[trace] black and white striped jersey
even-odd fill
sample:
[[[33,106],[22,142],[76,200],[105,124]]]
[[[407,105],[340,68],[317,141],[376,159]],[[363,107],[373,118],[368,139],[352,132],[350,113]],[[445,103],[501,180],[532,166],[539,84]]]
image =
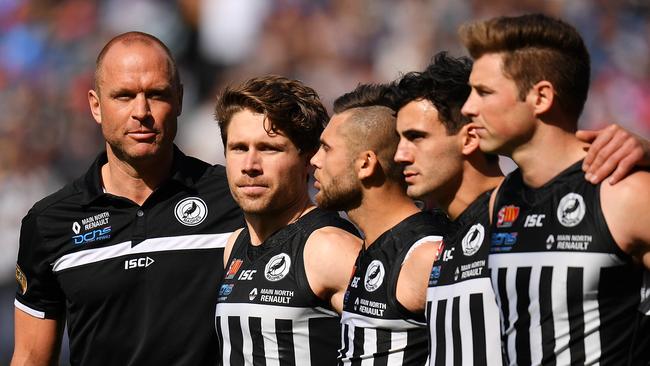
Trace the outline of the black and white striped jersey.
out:
[[[355,264],[355,269],[345,296],[342,317],[340,360],[339,364],[352,365],[370,364],[375,365],[425,365],[427,358],[427,337],[426,324],[423,314],[414,314],[402,306],[397,300],[396,294],[397,282],[402,264],[412,249],[421,243],[429,241],[441,241],[447,226],[446,217],[420,212],[407,218],[383,234],[366,249],[362,248]]]
[[[593,185],[585,181],[581,166],[582,162],[577,162],[539,189],[532,189],[524,185],[520,171],[516,170],[507,177],[499,191],[494,208],[491,239],[491,251],[489,263],[492,281],[500,308],[504,347],[511,365],[566,365],[570,364],[645,365],[650,344],[650,331],[647,327],[648,293],[647,273],[619,248],[612,238],[601,209],[600,198],[600,185]]]
[[[431,271],[427,293],[426,317],[430,335],[430,365],[503,365],[500,336],[499,311],[490,279],[488,265],[489,245],[489,206],[490,192],[486,192],[474,201],[454,222],[455,232],[446,239],[442,250]]]
[[[259,246],[251,246],[249,230],[245,228],[236,239],[227,266],[227,270],[219,290],[215,323],[223,365],[332,365],[336,363],[336,353],[340,327],[339,315],[330,307],[329,302],[323,301],[313,293],[306,277],[303,258],[304,245],[309,237],[315,230],[328,226],[339,227],[357,235],[354,226],[334,212],[328,212],[315,208],[295,222],[279,230]]]

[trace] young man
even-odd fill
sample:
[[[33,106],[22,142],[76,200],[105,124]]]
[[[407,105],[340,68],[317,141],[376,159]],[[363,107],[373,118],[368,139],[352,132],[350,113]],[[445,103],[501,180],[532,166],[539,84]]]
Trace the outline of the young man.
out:
[[[353,226],[335,213],[315,208],[308,195],[309,160],[318,148],[320,134],[328,117],[315,91],[297,81],[277,76],[253,78],[240,86],[224,89],[218,100],[216,110],[225,149],[228,181],[232,194],[244,212],[246,226],[229,238],[224,257],[227,272],[223,280],[216,309],[216,325],[224,365],[258,364],[313,365],[333,365],[336,361],[336,351],[340,328],[337,311],[341,311],[344,293],[361,243]]]
[[[464,58],[454,58],[439,52],[425,71],[408,73],[395,83],[398,99],[397,130],[400,140],[394,160],[402,165],[407,185],[407,195],[443,209],[453,221],[454,230],[446,237],[442,255],[431,268],[426,296],[427,305],[426,314],[430,334],[430,365],[436,365],[502,365],[498,310],[487,267],[489,250],[489,227],[488,204],[490,193],[502,179],[497,157],[484,154],[478,148],[478,138],[469,120],[461,115],[460,110],[470,92],[467,82],[471,68],[471,60]]]
[[[153,36],[131,31],[115,37],[104,47],[97,59],[95,89],[87,92],[91,111],[106,140],[106,148],[84,176],[34,205],[23,221],[16,274],[19,286],[16,296],[15,348],[12,365],[46,365],[58,363],[61,335],[67,314],[71,353],[70,363],[74,365],[163,365],[216,365],[217,357],[212,348],[217,336],[205,320],[211,318],[216,300],[215,288],[224,273],[215,263],[221,260],[227,237],[243,224],[240,211],[228,192],[224,169],[186,156],[173,145],[182,98],[182,89],[174,60],[166,46]]]
[[[355,90],[337,99],[334,104],[335,113],[321,136],[321,147],[311,161],[315,168],[316,188],[320,190],[315,197],[318,205],[324,208],[344,211],[365,235],[364,245],[358,255],[343,306],[340,360],[341,364],[358,364],[366,362],[377,365],[425,365],[427,358],[427,334],[424,316],[425,296],[428,276],[432,264],[437,255],[447,223],[444,215],[435,216],[422,212],[406,194],[401,168],[392,160],[399,140],[395,130],[395,112],[383,105],[389,88],[381,85],[361,85]]]
[[[648,275],[650,264],[650,231],[646,225],[650,220],[650,173],[642,171],[635,172],[615,185],[603,184],[594,185],[584,179],[581,169],[586,145],[575,137],[576,124],[586,98],[589,82],[589,55],[579,34],[569,24],[541,15],[527,15],[513,18],[504,17],[471,24],[461,29],[461,36],[475,61],[470,78],[472,92],[462,111],[476,123],[482,152],[509,155],[520,168],[507,177],[495,195],[490,262],[491,274],[501,311],[505,350],[510,364],[646,364],[650,358]]]

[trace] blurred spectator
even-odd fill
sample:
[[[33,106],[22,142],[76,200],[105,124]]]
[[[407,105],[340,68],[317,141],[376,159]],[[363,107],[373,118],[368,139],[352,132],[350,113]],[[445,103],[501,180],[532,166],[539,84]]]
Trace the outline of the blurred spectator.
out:
[[[179,142],[186,151],[213,162],[222,162],[223,156],[219,131],[212,118],[215,91],[224,85],[262,74],[273,73],[300,79],[317,90],[328,106],[336,97],[363,82],[382,82],[396,78],[401,73],[422,68],[436,51],[445,50],[457,55],[464,52],[457,39],[457,26],[470,19],[530,12],[543,12],[563,18],[581,30],[592,56],[592,88],[581,122],[582,128],[596,128],[611,122],[617,122],[645,137],[650,136],[650,5],[646,0],[536,0],[465,1],[443,0],[275,0],[0,0],[0,235],[0,302],[13,302],[13,276],[20,219],[34,202],[80,174],[102,147],[98,127],[88,113],[86,94],[93,84],[94,57],[108,38],[123,31],[140,30],[154,34],[168,44],[178,60],[185,88],[184,111],[179,124]],[[11,315],[1,314],[0,364],[6,364],[10,355],[11,324],[5,321]],[[9,311],[10,307],[0,307],[1,312]]]

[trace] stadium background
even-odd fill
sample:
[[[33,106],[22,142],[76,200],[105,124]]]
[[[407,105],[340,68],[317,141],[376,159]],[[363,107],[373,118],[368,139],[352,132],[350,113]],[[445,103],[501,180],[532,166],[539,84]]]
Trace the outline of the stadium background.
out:
[[[212,162],[223,161],[223,153],[217,127],[212,118],[214,95],[221,86],[261,74],[275,73],[300,79],[317,90],[329,108],[333,99],[362,82],[386,82],[405,72],[422,69],[436,51],[447,50],[454,55],[465,54],[457,38],[457,27],[467,20],[531,12],[542,12],[563,18],[578,28],[585,40],[592,56],[592,79],[590,95],[581,122],[582,128],[598,128],[611,121],[615,121],[647,138],[650,134],[650,0],[491,0],[433,0],[276,0],[0,0],[0,364],[8,364],[13,346],[13,308],[14,274],[20,220],[35,201],[54,191],[84,171],[103,146],[98,127],[90,115],[85,94],[92,84],[95,57],[105,42],[117,33],[129,30],[139,30],[154,34],[163,40],[176,56],[185,88],[184,111],[179,123],[178,143],[185,152]]]

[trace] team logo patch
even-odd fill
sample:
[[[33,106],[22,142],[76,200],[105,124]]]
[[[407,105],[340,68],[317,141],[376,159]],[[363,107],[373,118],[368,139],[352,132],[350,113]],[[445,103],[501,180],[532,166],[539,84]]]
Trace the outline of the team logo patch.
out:
[[[280,253],[280,254],[273,256],[266,265],[264,273],[267,280],[275,282],[280,280],[286,276],[289,271],[291,264],[291,260],[289,256],[285,253]]]
[[[557,218],[562,225],[566,227],[573,227],[579,224],[582,220],[586,211],[586,207],[582,196],[576,193],[569,193],[560,200],[557,211]]]
[[[504,206],[499,210],[498,215],[497,223],[497,227],[502,228],[512,227],[513,223],[517,219],[520,209],[519,207],[512,205]]]
[[[373,260],[370,264],[366,272],[364,280],[364,287],[368,292],[372,292],[379,288],[383,282],[385,271],[384,267],[381,261],[377,260]]]
[[[203,200],[197,197],[188,197],[178,202],[174,209],[175,216],[179,222],[187,226],[196,226],[202,223],[207,216],[208,212],[207,206]]]
[[[243,263],[244,262],[240,259],[234,259],[231,263],[227,272],[225,279],[233,279],[241,267]]]
[[[466,256],[471,256],[475,254],[480,248],[482,244],[485,234],[484,226],[480,224],[476,224],[471,227],[462,240],[462,244],[463,254]]]
[[[15,274],[16,280],[19,285],[21,289],[21,293],[24,295],[26,293],[27,289],[27,279],[25,275],[17,263]]]

